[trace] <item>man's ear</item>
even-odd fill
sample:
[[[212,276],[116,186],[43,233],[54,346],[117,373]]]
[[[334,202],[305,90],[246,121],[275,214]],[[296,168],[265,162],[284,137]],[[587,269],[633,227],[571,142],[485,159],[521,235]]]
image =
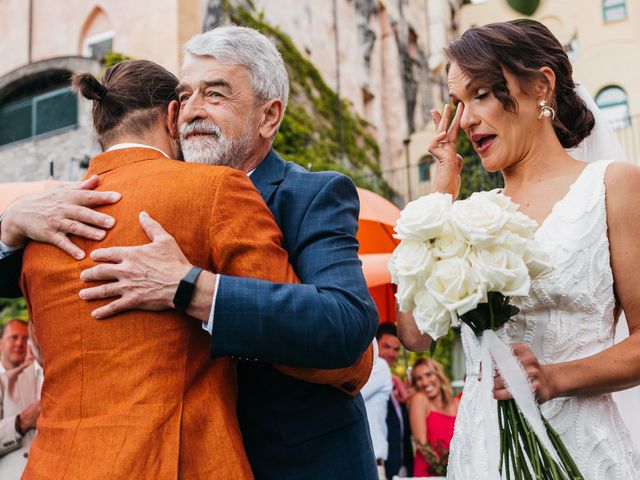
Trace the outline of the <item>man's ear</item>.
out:
[[[555,91],[556,76],[554,71],[550,67],[544,66],[539,69],[546,79],[546,82],[541,81],[536,83],[535,92],[537,98],[550,100],[553,96],[553,92]]]
[[[170,135],[173,140],[177,140],[179,136],[178,131],[177,123],[179,111],[179,104],[176,100],[172,100],[168,106],[166,118],[166,127]]]
[[[261,136],[266,139],[271,139],[276,133],[284,112],[282,102],[277,98],[266,103],[263,107],[263,113],[260,125],[259,126],[259,131]]]

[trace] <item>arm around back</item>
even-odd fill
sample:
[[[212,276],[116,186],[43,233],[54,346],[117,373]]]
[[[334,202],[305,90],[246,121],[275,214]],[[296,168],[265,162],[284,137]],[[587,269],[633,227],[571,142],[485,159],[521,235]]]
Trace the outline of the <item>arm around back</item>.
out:
[[[289,253],[289,259],[303,284],[293,285],[241,277],[221,276],[216,300],[211,352],[216,356],[230,355],[290,366],[332,369],[350,366],[365,352],[373,338],[378,323],[377,312],[368,290],[357,254],[358,246],[356,236],[359,206],[357,192],[352,182],[345,176],[333,174],[308,174],[291,186],[281,184],[275,195],[280,195],[281,206],[272,208],[286,238],[285,245]],[[301,209],[302,213],[298,217],[290,213]],[[316,188],[317,179],[323,180]]]
[[[0,259],[0,298],[16,298],[22,296],[22,293],[19,286],[23,250],[22,249],[16,252],[12,253]]]

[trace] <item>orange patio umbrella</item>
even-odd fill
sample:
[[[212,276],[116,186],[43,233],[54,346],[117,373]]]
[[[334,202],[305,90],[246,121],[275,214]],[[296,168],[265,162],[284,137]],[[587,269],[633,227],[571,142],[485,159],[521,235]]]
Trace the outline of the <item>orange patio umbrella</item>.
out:
[[[48,180],[46,181],[23,182],[11,183],[0,183],[0,212],[4,211],[7,206],[19,197],[29,194],[49,189],[56,186],[60,183],[52,180]]]
[[[357,188],[360,202],[360,212],[357,238],[360,243],[359,254],[386,253],[392,253],[399,241],[393,238],[393,229],[400,215],[400,211],[398,207],[383,197],[369,190]]]
[[[370,292],[378,310],[380,322],[396,322],[394,291],[387,265],[392,253],[399,241],[393,237],[393,229],[400,215],[400,209],[389,201],[377,194],[368,190],[358,188],[360,203],[360,214],[357,238],[360,242],[359,257],[362,262],[364,275]]]

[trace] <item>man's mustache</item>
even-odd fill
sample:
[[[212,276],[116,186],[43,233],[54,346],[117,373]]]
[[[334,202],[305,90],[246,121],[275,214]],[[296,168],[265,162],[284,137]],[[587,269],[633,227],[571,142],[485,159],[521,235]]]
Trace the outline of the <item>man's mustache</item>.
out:
[[[215,123],[205,120],[196,120],[189,123],[185,123],[181,125],[179,130],[180,136],[180,140],[184,140],[193,135],[213,135],[216,139],[221,137],[222,133],[219,127]]]

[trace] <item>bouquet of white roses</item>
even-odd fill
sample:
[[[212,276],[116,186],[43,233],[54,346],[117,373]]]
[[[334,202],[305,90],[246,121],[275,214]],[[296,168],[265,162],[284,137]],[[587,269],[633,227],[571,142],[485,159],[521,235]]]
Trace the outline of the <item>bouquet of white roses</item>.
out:
[[[549,258],[533,238],[537,224],[518,210],[518,206],[499,192],[476,192],[469,199],[453,202],[450,194],[433,193],[410,203],[402,211],[396,226],[396,237],[401,240],[389,263],[392,280],[398,287],[396,296],[401,312],[412,311],[419,330],[436,340],[461,321],[468,324],[478,338],[482,337],[487,354],[482,357],[491,364],[498,351],[504,354],[506,347],[493,333],[519,311],[509,303],[509,296],[528,296],[531,280],[546,272],[549,266]],[[500,471],[510,478],[512,470],[516,479],[581,479],[581,475],[557,434],[542,417],[525,378],[509,378],[501,371],[506,383],[525,385],[525,395],[513,393],[515,400],[498,401],[498,418],[500,434]],[[515,360],[510,354],[508,358],[502,357],[507,363]]]

